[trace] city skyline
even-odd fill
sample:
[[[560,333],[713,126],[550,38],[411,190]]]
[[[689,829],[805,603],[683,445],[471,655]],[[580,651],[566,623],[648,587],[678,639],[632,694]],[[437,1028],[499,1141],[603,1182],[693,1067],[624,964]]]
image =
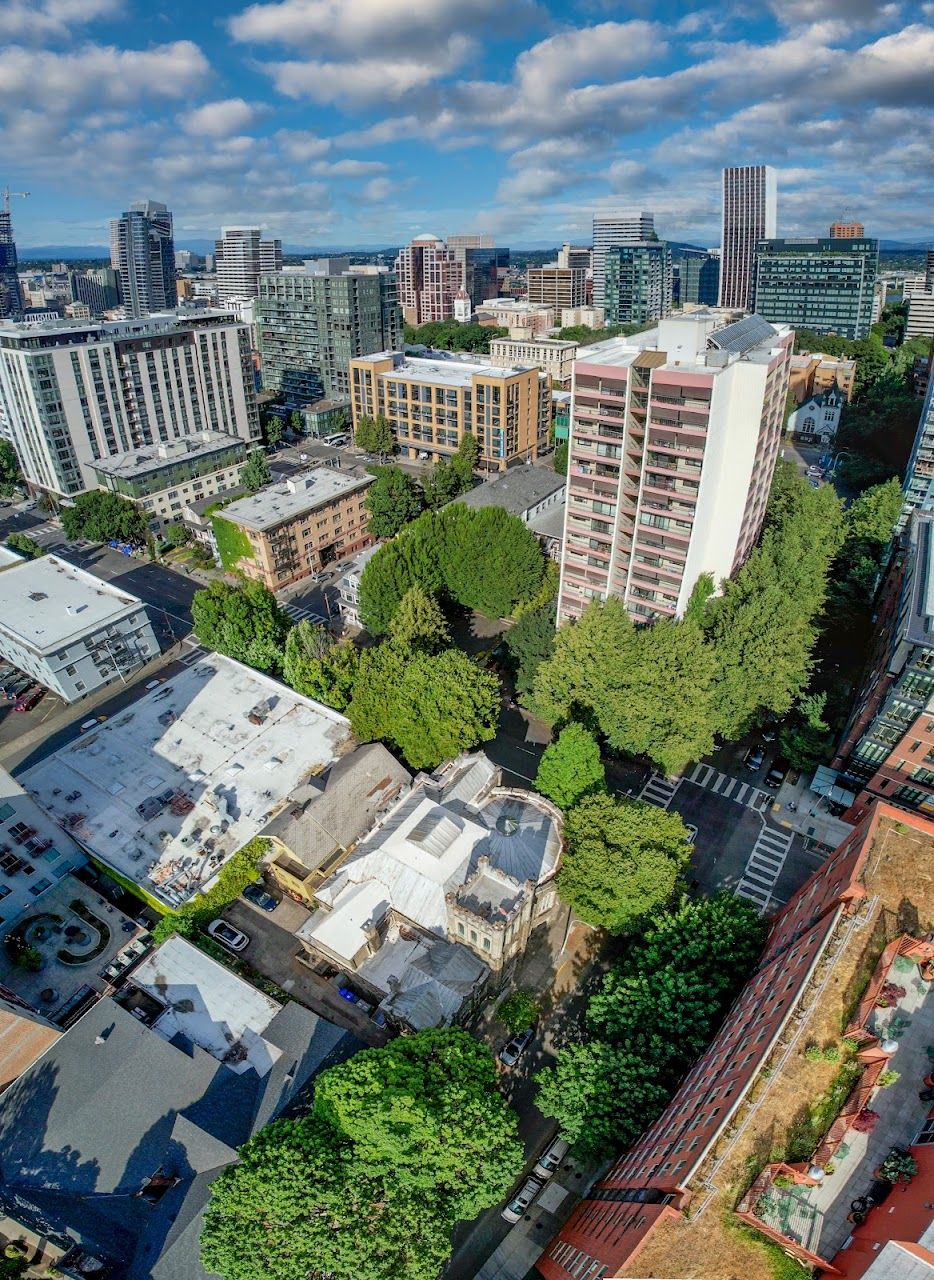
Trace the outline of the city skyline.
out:
[[[911,241],[929,235],[930,159],[925,139],[933,93],[927,69],[934,46],[930,4],[885,6],[806,0],[765,6],[756,17],[668,4],[651,20],[590,3],[521,3],[504,19],[490,0],[424,0],[399,12],[376,0],[343,7],[334,0],[287,0],[246,6],[214,0],[194,8],[169,0],[157,13],[132,0],[10,1],[0,13],[0,119],[6,142],[4,183],[33,194],[13,211],[18,246],[104,244],[108,220],[139,199],[161,200],[174,212],[176,240],[214,239],[223,224],[256,224],[268,236],[299,244],[401,244],[420,234],[489,233],[508,245],[587,240],[592,214],[633,207],[653,209],[662,237],[717,245],[721,166],[762,162],[777,168],[779,235],[823,234],[832,219],[858,218],[873,236]]]

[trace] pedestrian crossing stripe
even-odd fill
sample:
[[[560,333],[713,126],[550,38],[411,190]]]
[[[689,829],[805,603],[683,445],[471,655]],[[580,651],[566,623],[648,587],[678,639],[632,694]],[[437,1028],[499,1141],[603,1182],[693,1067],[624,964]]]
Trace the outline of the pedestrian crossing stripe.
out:
[[[743,874],[735,890],[735,894],[752,902],[764,911],[771,903],[773,890],[783,867],[794,837],[792,832],[781,831],[764,826],[749,856]]]
[[[705,789],[709,790],[723,798],[730,799],[758,812],[763,812],[771,806],[772,798],[769,794],[745,782],[716,770],[713,766],[698,763],[687,777],[687,781]]]
[[[659,807],[667,810],[683,779],[679,776],[667,777],[653,773],[639,794],[638,798]]]

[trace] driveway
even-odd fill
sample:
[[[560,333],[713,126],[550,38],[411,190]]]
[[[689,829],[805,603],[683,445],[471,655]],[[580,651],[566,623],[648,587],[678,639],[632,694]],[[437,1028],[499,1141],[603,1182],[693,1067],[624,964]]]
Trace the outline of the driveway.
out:
[[[294,934],[312,914],[305,907],[287,898],[282,899],[275,911],[267,913],[241,898],[224,910],[224,918],[249,937],[250,943],[240,955],[259,973],[285,990],[295,999],[329,1021],[352,1032],[369,1046],[384,1045],[391,1035],[386,1029],[378,1027],[366,1014],[338,995],[335,985],[314,972],[296,957],[306,954]]]

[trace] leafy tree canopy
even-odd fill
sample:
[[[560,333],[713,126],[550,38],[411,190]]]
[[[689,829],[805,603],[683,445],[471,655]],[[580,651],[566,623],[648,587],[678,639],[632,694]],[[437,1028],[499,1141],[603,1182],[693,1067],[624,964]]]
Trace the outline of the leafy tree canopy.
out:
[[[345,709],[351,698],[359,666],[359,650],[349,641],[335,643],[326,628],[303,620],[290,630],[286,638],[283,677],[290,686],[300,693],[341,711]]]
[[[7,536],[5,545],[11,550],[29,559],[36,559],[44,554],[44,549],[35,539],[22,532],[14,531]]]
[[[605,772],[596,738],[585,728],[576,722],[572,722],[562,729],[556,741],[548,746],[542,756],[534,783],[534,788],[564,811],[571,809],[585,796],[606,790]]]
[[[568,441],[560,441],[556,444],[553,456],[553,465],[556,473],[566,476],[568,471],[569,445]]]
[[[406,327],[405,339],[407,343],[421,345],[441,350],[462,351],[489,354],[491,339],[508,336],[508,329],[495,326],[483,326],[472,323],[465,324],[452,320],[437,322],[430,322],[416,328]]]
[[[247,491],[253,493],[272,482],[272,475],[268,461],[264,452],[260,449],[254,449],[249,454],[240,472],[239,484]]]
[[[13,493],[22,479],[22,475],[18,457],[12,445],[8,441],[0,440],[0,495],[8,497]]]
[[[393,538],[406,525],[418,517],[424,506],[422,491],[412,477],[396,466],[373,468],[375,479],[366,492],[365,505],[369,513],[368,531],[375,537],[381,539]]]
[[[72,506],[63,506],[60,513],[64,531],[68,540],[83,539],[98,542],[117,540],[136,546],[144,545],[147,534],[146,516],[130,501],[115,494],[103,491],[95,491],[77,495]]]
[[[195,635],[202,644],[259,670],[277,672],[281,669],[285,642],[291,623],[272,593],[261,583],[249,580],[239,587],[216,581],[195,593],[192,604]]]
[[[365,415],[360,417],[357,423],[355,434],[355,442],[358,447],[369,453],[381,456],[393,453],[395,446],[395,439],[390,423],[384,416],[380,415],[375,418]]]
[[[391,639],[403,646],[429,653],[436,653],[450,645],[451,639],[446,619],[436,599],[426,594],[420,586],[416,585],[409,589],[402,598],[390,625],[389,632]]]
[[[556,608],[553,600],[524,613],[506,634],[504,641],[513,673],[518,694],[524,701],[532,692],[536,673],[541,663],[550,659],[554,652],[556,635]]]
[[[174,521],[165,529],[165,541],[170,547],[177,548],[184,546],[191,540],[191,534],[187,527],[179,521]]]
[[[585,922],[617,932],[629,931],[645,916],[671,901],[692,853],[687,831],[679,816],[639,801],[622,801],[603,793],[585,796],[565,817],[566,854],[556,883],[560,895]]]

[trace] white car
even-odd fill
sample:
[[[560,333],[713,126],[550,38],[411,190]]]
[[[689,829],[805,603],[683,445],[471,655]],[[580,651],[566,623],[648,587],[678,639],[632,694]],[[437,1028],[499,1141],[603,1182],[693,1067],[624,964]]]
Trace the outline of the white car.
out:
[[[555,1172],[559,1168],[569,1149],[569,1143],[558,1135],[540,1156],[533,1168],[533,1175],[544,1181],[550,1179]]]
[[[543,1188],[543,1183],[535,1177],[529,1177],[522,1185],[501,1212],[501,1217],[511,1223],[518,1223],[526,1211]]]
[[[233,952],[242,952],[249,944],[249,936],[235,928],[222,918],[218,918],[211,922],[207,928],[208,935],[221,945]]]

